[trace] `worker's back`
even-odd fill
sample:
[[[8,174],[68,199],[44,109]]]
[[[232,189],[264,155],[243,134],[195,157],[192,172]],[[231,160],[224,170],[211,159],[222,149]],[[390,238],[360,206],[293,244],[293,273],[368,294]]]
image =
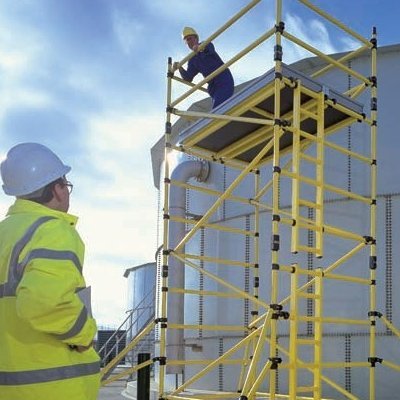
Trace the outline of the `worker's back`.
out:
[[[9,215],[0,224],[0,387],[0,400],[37,400],[41,399],[74,400],[96,400],[99,384],[99,359],[93,348],[81,352],[75,351],[72,344],[84,342],[93,338],[96,328],[95,322],[88,314],[75,292],[86,285],[80,269],[83,261],[84,246],[75,228],[76,218],[68,214],[53,210],[31,201],[19,200],[10,208]],[[79,315],[78,321],[74,321],[75,315]]]

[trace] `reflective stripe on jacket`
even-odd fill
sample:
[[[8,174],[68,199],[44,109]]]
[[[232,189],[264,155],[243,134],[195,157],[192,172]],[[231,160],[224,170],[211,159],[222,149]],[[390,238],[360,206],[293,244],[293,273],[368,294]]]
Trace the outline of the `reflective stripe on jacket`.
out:
[[[10,208],[6,217],[0,224],[0,400],[68,399],[79,400],[96,400],[99,383],[99,357],[93,349],[80,353],[70,348],[74,345],[89,345],[96,334],[96,323],[76,293],[86,286],[82,273],[84,246],[75,228],[77,218],[69,214],[53,210],[33,202],[19,199]]]

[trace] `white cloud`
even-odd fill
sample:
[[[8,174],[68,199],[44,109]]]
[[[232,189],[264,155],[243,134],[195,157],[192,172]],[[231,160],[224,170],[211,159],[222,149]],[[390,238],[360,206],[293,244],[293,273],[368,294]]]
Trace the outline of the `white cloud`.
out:
[[[98,152],[127,153],[144,148],[148,150],[149,148],[163,132],[163,127],[164,117],[163,113],[153,113],[155,114],[129,115],[103,115],[102,117],[90,120],[89,125],[90,133],[88,139],[91,149]]]
[[[18,75],[22,73],[25,69],[29,63],[30,55],[24,52],[12,51],[13,50],[0,54],[0,67],[2,70],[10,75]]]
[[[124,313],[127,308],[127,280],[123,276],[124,270],[130,266],[116,266],[112,263],[98,259],[90,254],[86,258],[86,265],[84,269],[85,278],[88,285],[92,286],[92,308],[93,314],[97,321],[98,325],[117,326],[121,323],[124,317]]]
[[[136,46],[143,38],[144,27],[143,23],[139,22],[133,15],[123,11],[119,9],[114,9],[112,14],[113,26],[115,33],[119,43],[125,54],[130,54],[134,50]]]
[[[347,36],[334,36],[330,34],[327,28],[320,20],[314,19],[304,19],[297,15],[288,13],[284,16],[285,26],[285,30],[323,53],[328,54],[355,49],[360,46],[357,42]],[[242,83],[246,81],[255,78],[274,66],[273,57],[273,50],[275,43],[273,35],[269,40],[260,45],[248,54],[231,66],[231,70],[234,76],[236,84]],[[315,56],[315,54],[288,40],[283,38],[282,42],[283,52],[283,60],[287,65],[304,58]],[[244,44],[238,50],[237,45],[237,41],[226,41],[221,47],[221,53],[227,55],[225,61],[230,59],[247,45],[258,38],[261,34],[254,31],[254,35],[252,39],[248,39],[248,43]],[[273,19],[266,17],[265,31],[273,27],[274,23]]]
[[[7,108],[18,107],[43,108],[51,105],[51,97],[44,91],[36,90],[38,89],[25,88],[18,86],[11,85],[6,84],[6,89],[4,95],[0,99],[0,115],[5,115]]]
[[[285,18],[285,30],[322,52],[328,54],[341,50],[333,45],[328,32],[325,26],[321,21],[313,19],[309,20],[305,20],[298,16],[288,13]],[[290,51],[284,49],[285,55],[288,55],[291,63],[301,58],[312,56],[314,54],[303,48],[287,41]]]
[[[2,74],[6,74],[7,79],[16,79],[34,68],[38,58],[44,51],[46,42],[42,40],[40,33],[31,27],[16,23],[3,17],[0,21],[0,66]]]
[[[94,286],[93,301],[99,322],[103,324],[117,324],[122,317],[126,307],[125,295],[119,295],[125,290],[126,280],[122,276],[125,269],[133,265],[153,261],[156,248],[157,194],[153,184],[150,156],[150,147],[160,138],[164,124],[163,113],[143,115],[118,115],[110,113],[99,118],[91,119],[88,125],[89,133],[87,140],[88,157],[99,171],[99,176],[94,177],[84,171],[78,171],[76,190],[73,195],[71,211],[80,216],[78,228],[86,244],[87,252],[85,271],[89,283]]]
[[[349,50],[354,50],[360,47],[362,45],[358,41],[348,36],[346,36],[341,38],[340,37],[340,41],[343,45],[344,49]]]
[[[21,107],[44,107],[50,105],[51,100],[45,89],[33,88],[26,82],[26,77],[34,73],[36,77],[45,72],[41,65],[41,60],[46,59],[42,54],[47,54],[46,47],[46,41],[43,40],[39,31],[29,26],[20,25],[3,17],[0,21],[0,64],[2,91],[2,95],[0,99],[0,116],[4,115],[8,109],[16,106]]]
[[[180,30],[185,25],[194,25],[203,38],[210,35],[240,9],[240,2],[229,3],[225,0],[217,0],[211,6],[202,0],[185,1],[181,0],[130,1],[133,6],[125,9],[113,9],[111,16],[115,38],[108,43],[110,54],[120,54],[121,58],[104,59],[104,63],[98,64],[79,57],[79,52],[61,68],[50,69],[48,60],[64,60],[63,49],[52,49],[46,38],[46,26],[34,25],[34,17],[25,27],[24,20],[16,21],[0,12],[0,63],[2,91],[0,102],[0,113],[5,113],[13,105],[37,107],[54,106],[55,99],[39,87],[33,79],[47,77],[61,82],[60,88],[75,89],[84,92],[106,110],[100,117],[82,113],[83,125],[88,133],[82,147],[88,150],[84,160],[70,160],[74,169],[71,178],[76,185],[73,195],[71,212],[81,216],[78,229],[87,245],[85,273],[88,281],[93,287],[94,309],[100,323],[114,323],[122,318],[126,305],[125,295],[126,281],[122,276],[124,268],[153,260],[156,247],[157,194],[154,188],[150,158],[150,148],[164,134],[165,104],[156,103],[157,94],[149,92],[149,80],[165,74],[165,66],[156,60],[170,51],[178,60],[188,53],[180,38]],[[251,16],[236,24],[215,41],[217,50],[226,62],[273,25],[273,1],[264,13],[257,8]],[[325,25],[315,19],[302,19],[299,15],[287,14],[284,18],[287,31],[327,53],[345,50],[354,46],[354,41],[339,35],[331,36]],[[273,36],[268,42],[231,67],[237,84],[256,77],[273,66]],[[140,75],[133,71],[125,71],[132,75],[132,87],[114,86],[114,74],[124,72],[124,66],[142,62],[136,51],[151,62],[148,73]],[[290,63],[312,54],[285,40],[284,45],[284,63]],[[77,113],[82,105],[78,104],[68,90],[58,92],[61,101],[66,93],[65,106]],[[164,23],[161,31],[169,33],[161,38],[157,36],[148,41],[145,33],[153,28],[155,21]],[[138,114],[133,106],[117,101],[126,98],[150,105],[144,114]],[[177,107],[186,108],[193,102],[208,95],[199,92]],[[3,216],[11,202],[9,198],[0,195],[0,212]],[[189,87],[174,82],[174,96],[178,96]],[[124,114],[117,107],[133,111],[130,115]],[[28,4],[35,8],[35,2],[30,0]],[[85,163],[91,164],[85,170]]]

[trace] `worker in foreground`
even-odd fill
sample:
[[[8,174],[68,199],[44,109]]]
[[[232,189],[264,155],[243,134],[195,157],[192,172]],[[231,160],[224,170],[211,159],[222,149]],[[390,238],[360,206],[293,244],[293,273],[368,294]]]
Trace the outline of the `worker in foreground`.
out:
[[[17,197],[15,203],[9,208],[6,218],[0,222],[0,400],[96,400],[99,388],[99,358],[92,346],[93,339],[96,333],[96,323],[92,317],[88,290],[82,272],[84,245],[76,229],[77,217],[68,213],[72,184],[66,180],[66,174],[71,170],[48,148],[38,143],[21,143],[12,148],[0,166],[4,192],[8,195]]]
[[[189,48],[196,53],[188,62],[187,71],[183,67],[179,67],[179,71],[182,78],[188,82],[192,82],[193,78],[200,72],[205,78],[225,63],[222,60],[215,50],[214,46],[211,42],[207,44],[203,50],[198,50],[200,44],[197,32],[192,27],[185,27],[182,33],[183,39]],[[227,99],[232,96],[234,89],[234,79],[228,67],[208,82],[208,92],[212,99],[212,108],[216,107]],[[178,68],[179,62],[174,62],[174,69]]]

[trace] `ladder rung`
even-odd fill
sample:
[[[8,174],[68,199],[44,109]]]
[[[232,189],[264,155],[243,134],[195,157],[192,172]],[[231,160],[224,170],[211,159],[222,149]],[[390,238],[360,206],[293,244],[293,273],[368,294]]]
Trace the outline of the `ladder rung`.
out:
[[[296,392],[297,390],[297,393],[315,392],[313,391],[317,389],[317,388],[313,386],[308,386],[310,387],[304,386],[299,386],[301,387],[297,387]]]
[[[317,142],[319,140],[318,136],[311,134],[302,130],[299,131],[301,132],[299,132],[301,136],[312,141]]]
[[[318,119],[318,118],[317,114],[305,109],[301,109],[300,112],[305,115],[316,120]]]
[[[313,247],[312,247],[301,245],[300,244],[297,248],[297,251],[300,251],[312,253],[319,253],[320,251],[321,250]]]
[[[319,209],[321,208],[319,204],[303,199],[299,199],[299,204],[305,206],[309,207],[310,208]]]
[[[321,160],[316,158],[303,153],[300,153],[300,157],[309,162],[317,164],[321,164]]]
[[[320,344],[320,341],[312,339],[299,339],[297,340],[298,344],[305,345],[311,345]]]
[[[302,292],[297,293],[298,297],[312,299],[319,299],[320,297],[321,296],[313,293]]]

